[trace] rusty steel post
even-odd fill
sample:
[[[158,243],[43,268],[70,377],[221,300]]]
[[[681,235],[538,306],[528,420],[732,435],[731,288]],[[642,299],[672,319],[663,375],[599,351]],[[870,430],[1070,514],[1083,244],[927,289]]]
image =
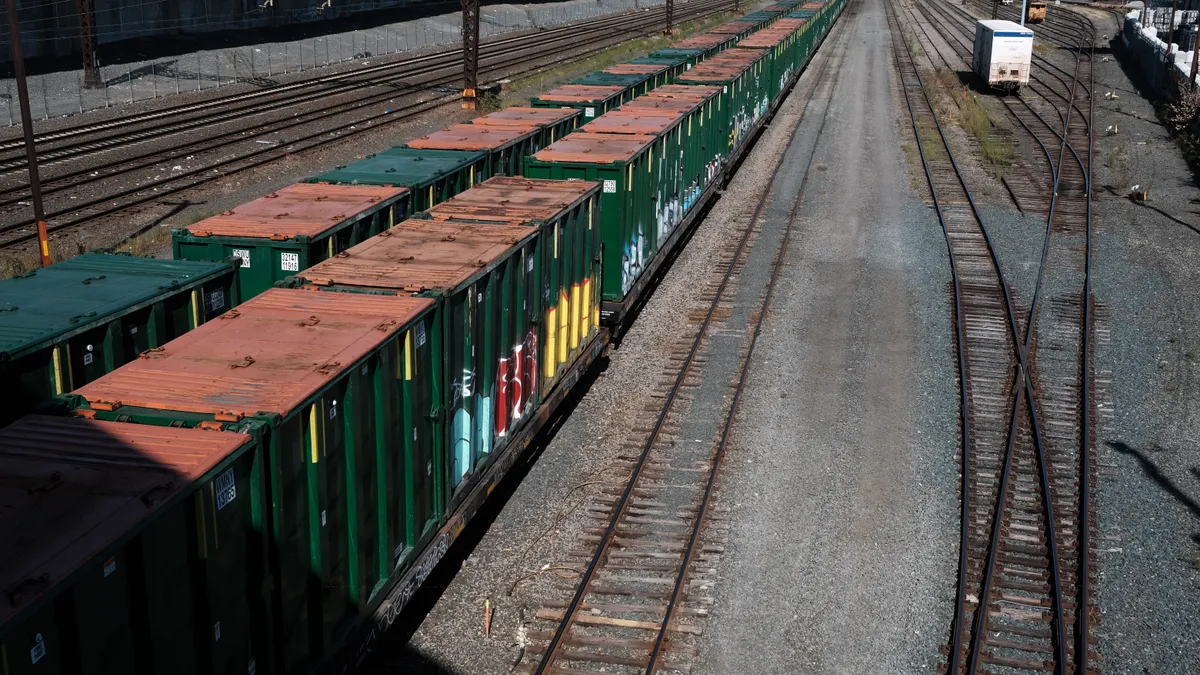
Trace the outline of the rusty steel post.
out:
[[[479,26],[480,20],[480,0],[460,0],[462,13],[463,75],[463,92],[462,109],[476,110],[477,99],[478,75]]]
[[[670,36],[673,32],[673,14],[674,4],[673,0],[666,0],[666,26],[664,34]]]
[[[1198,39],[1197,33],[1200,28],[1197,24],[1192,24],[1190,28],[1192,34],[1191,41],[1193,47],[1192,52],[1192,58],[1189,85],[1189,90],[1195,92],[1196,88],[1197,66],[1200,61],[1197,57],[1200,56],[1200,39]]]
[[[77,12],[79,17],[84,86],[90,88],[96,88],[102,85],[101,75],[97,66],[95,30],[94,0],[76,0]]]
[[[1174,72],[1173,68],[1174,64],[1174,58],[1171,51],[1171,46],[1174,42],[1175,30],[1175,19],[1177,8],[1177,0],[1172,0],[1172,9],[1169,24],[1168,40],[1166,42],[1165,58],[1166,64],[1166,72],[1167,76],[1173,76]],[[1168,85],[1168,81],[1165,80],[1163,83],[1164,91]]]
[[[42,266],[48,266],[50,262],[47,228],[44,215],[33,133],[28,90],[15,0],[6,0],[10,37],[12,45],[14,74],[17,84],[21,118],[23,128],[32,201],[37,228]]]

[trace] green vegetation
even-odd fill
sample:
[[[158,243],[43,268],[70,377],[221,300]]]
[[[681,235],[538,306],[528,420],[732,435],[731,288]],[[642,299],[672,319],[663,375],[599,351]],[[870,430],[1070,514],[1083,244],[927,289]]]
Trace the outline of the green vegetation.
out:
[[[127,253],[136,257],[154,257],[170,248],[171,236],[171,228],[163,226],[157,226],[147,231],[128,239],[115,249],[118,252]],[[195,219],[195,223],[207,216],[203,216]]]
[[[972,94],[963,97],[963,104],[961,108],[961,118],[963,127],[976,139],[980,147],[981,153],[986,162],[996,167],[1009,166],[1011,158],[1011,146],[1006,140],[998,137],[992,132],[994,123],[988,110],[978,97]]]
[[[0,280],[9,278],[27,273],[40,267],[41,259],[35,244],[25,249],[8,252],[0,252]],[[85,253],[87,249],[82,242],[70,237],[50,240],[50,256],[52,262],[58,262]]]

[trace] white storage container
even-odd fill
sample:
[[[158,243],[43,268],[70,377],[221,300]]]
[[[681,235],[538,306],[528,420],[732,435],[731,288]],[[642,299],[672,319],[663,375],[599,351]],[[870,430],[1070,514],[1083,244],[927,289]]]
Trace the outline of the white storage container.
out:
[[[973,70],[989,86],[1011,90],[1015,90],[1029,81],[1034,32],[1014,22],[1003,20],[981,20],[976,22],[976,29],[973,56]]]

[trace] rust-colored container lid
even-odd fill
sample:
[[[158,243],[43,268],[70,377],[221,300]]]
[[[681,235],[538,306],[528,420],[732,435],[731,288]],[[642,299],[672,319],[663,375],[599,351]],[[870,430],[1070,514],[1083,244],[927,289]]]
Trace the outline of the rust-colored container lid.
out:
[[[659,134],[676,126],[685,117],[685,113],[664,108],[659,110],[641,109],[625,109],[608,112],[579,128],[581,131],[589,133],[603,133],[644,135]]]
[[[580,117],[583,113],[581,109],[565,107],[560,108],[510,107],[473,119],[471,124],[487,126],[510,126],[535,125],[539,127],[544,127],[560,123],[574,117]]]
[[[746,48],[770,48],[775,46],[787,39],[791,35],[791,31],[761,31],[737,43],[735,48],[739,49]]]
[[[686,39],[672,45],[671,48],[686,49],[709,49],[729,41],[729,35],[705,34],[701,34]]]
[[[437,220],[410,219],[332,258],[328,259],[302,273],[302,277],[317,286],[333,285],[385,289],[413,293],[426,290],[455,288],[534,233],[532,228],[505,225],[460,223]],[[331,296],[344,294],[322,293]]]
[[[774,28],[785,29],[792,32],[801,27],[807,22],[807,19],[801,18],[784,18],[778,20],[773,26]]]
[[[0,430],[0,541],[0,589],[0,626],[5,624],[120,539],[161,506],[251,439],[245,434],[30,415]]]
[[[217,420],[232,421],[264,411],[286,416],[336,376],[402,328],[433,303],[430,299],[345,293],[314,293],[301,290],[273,288],[211,321],[76,391],[95,408],[112,409],[128,406],[216,415]]]
[[[825,5],[824,3],[816,2],[805,2],[799,9],[812,10],[818,10],[822,9]]]
[[[749,69],[750,65],[728,64],[720,64],[705,62],[680,75],[680,81],[696,81],[700,82],[723,81],[730,81],[735,79],[744,72]]]
[[[643,96],[622,106],[621,111],[638,112],[650,115],[660,115],[678,112],[685,114],[697,108],[703,99],[677,98],[663,98]]]
[[[510,127],[489,127],[485,125],[463,124],[456,124],[448,128],[427,135],[407,143],[408,147],[420,149],[461,150],[468,151],[493,150],[518,141],[533,135],[539,127],[516,128]]]
[[[750,22],[734,21],[710,29],[706,32],[716,35],[723,35],[738,34],[754,27],[756,24]]]
[[[538,100],[580,103],[587,103],[606,100],[625,91],[625,87],[610,85],[591,85],[565,84],[539,96]]]
[[[663,98],[667,99],[676,98],[706,100],[721,93],[721,87],[714,85],[697,85],[674,84],[660,86],[639,99],[648,97],[653,98]]]
[[[656,140],[656,136],[640,135],[625,135],[594,133],[572,133],[535,154],[534,159],[543,161],[606,164],[630,160],[641,152]]]
[[[549,221],[599,188],[600,183],[592,181],[568,180],[545,180],[503,176],[491,178],[429,209],[427,213],[436,219],[447,220],[456,218],[525,224],[531,221]]]
[[[644,64],[622,63],[608,66],[602,72],[617,74],[647,74],[652,75],[664,72],[670,67],[663,64]]]
[[[723,52],[704,62],[699,65],[712,64],[751,64],[761,59],[767,54],[767,50],[763,49],[747,48],[740,48],[736,49],[730,49]]]
[[[381,202],[395,198],[406,192],[406,188],[354,185],[301,183],[286,187],[266,196],[186,227],[193,236],[224,236],[283,240],[302,236],[315,237],[343,222],[375,207]]]

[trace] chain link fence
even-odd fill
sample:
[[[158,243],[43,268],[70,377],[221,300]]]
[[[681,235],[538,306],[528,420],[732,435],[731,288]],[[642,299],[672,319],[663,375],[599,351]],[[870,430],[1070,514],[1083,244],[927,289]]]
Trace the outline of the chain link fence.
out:
[[[85,88],[82,70],[64,71],[28,77],[32,118],[40,120],[184,93],[213,89],[249,82],[264,86],[272,84],[278,77],[357,60],[367,62],[381,56],[460,44],[461,40],[461,13],[457,12],[363,30],[299,40],[206,51],[126,64],[100,66],[101,86]],[[482,8],[480,27],[481,40],[507,33],[575,22],[610,14],[617,14],[663,4],[664,0],[572,0],[555,4],[490,6]],[[1,91],[6,109],[0,119],[11,126],[21,123],[15,80],[4,78]]]

